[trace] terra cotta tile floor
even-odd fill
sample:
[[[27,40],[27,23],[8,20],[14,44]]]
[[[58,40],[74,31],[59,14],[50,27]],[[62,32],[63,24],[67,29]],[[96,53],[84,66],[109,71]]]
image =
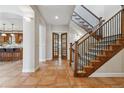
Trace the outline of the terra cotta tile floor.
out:
[[[104,78],[97,77],[79,78],[74,78],[73,75],[72,71],[65,60],[57,60],[55,61],[49,61],[41,63],[40,64],[40,69],[34,73],[22,73],[22,64],[21,62],[3,63],[0,64],[0,87],[15,88],[109,88],[113,87],[122,88],[124,87],[124,78],[122,77],[111,77],[107,78],[103,77]]]

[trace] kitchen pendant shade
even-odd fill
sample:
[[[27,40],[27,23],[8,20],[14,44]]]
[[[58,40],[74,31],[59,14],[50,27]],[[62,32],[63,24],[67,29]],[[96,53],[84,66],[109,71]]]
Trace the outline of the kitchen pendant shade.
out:
[[[5,24],[3,24],[3,31],[1,35],[2,36],[8,36],[4,33],[5,29]]]
[[[11,35],[12,36],[14,36],[13,32]]]
[[[1,36],[8,36],[4,33],[2,33]]]

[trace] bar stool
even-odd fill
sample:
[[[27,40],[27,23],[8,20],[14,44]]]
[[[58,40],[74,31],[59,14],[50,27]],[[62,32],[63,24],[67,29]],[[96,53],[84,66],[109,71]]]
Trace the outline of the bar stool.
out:
[[[0,61],[4,62],[2,61],[4,61],[4,56],[5,50],[6,49],[2,48],[0,50]]]
[[[15,56],[16,61],[20,60],[20,49],[19,48],[15,48],[15,49],[14,53],[15,55],[14,58]]]
[[[13,48],[13,61],[16,61],[16,54],[15,51],[16,53],[16,48]]]
[[[9,61],[9,51],[10,50],[6,49],[5,54],[5,61]]]
[[[7,50],[6,48],[7,60],[8,61],[13,61],[13,49],[12,48],[8,48]]]

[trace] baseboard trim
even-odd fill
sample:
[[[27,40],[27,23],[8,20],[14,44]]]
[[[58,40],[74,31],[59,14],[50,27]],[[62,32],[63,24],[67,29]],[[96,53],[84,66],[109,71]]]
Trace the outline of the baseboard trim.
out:
[[[40,59],[40,62],[45,62],[47,60],[45,59]]]
[[[39,70],[40,66],[35,67],[37,68],[28,69],[24,69],[21,71],[25,73],[26,71],[27,73],[34,72],[38,70]]]
[[[94,74],[90,75],[90,77],[124,77],[124,73],[92,73]]]
[[[53,59],[51,58],[47,58],[46,61],[51,61]]]
[[[39,64],[35,69],[35,71],[39,70],[40,68]]]
[[[22,72],[25,73],[35,72],[34,69],[23,69]]]

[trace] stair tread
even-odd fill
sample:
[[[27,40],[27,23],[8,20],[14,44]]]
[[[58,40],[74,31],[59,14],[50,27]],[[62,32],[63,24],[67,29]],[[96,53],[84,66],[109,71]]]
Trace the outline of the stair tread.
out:
[[[82,73],[86,73],[86,71],[82,70],[76,72],[79,74]]]
[[[83,58],[87,60],[90,60],[92,58],[89,56],[84,56],[80,57]]]
[[[84,66],[84,68],[93,68],[93,66]]]
[[[98,55],[96,56],[103,57],[109,57],[106,55]]]
[[[109,50],[111,49],[107,49],[99,48],[100,49],[96,48],[88,48],[91,50],[101,50],[99,51],[104,50]]]
[[[122,38],[116,38],[119,40],[124,40],[123,36]]]
[[[84,25],[86,24],[82,25],[88,27],[90,25]]]
[[[106,42],[116,41],[116,39],[112,39],[108,40],[102,39],[102,40],[98,42],[101,42],[99,43]]]
[[[99,60],[92,60],[89,62],[102,62]]]
[[[86,54],[94,55],[94,56],[98,53],[94,52],[89,52]]]

